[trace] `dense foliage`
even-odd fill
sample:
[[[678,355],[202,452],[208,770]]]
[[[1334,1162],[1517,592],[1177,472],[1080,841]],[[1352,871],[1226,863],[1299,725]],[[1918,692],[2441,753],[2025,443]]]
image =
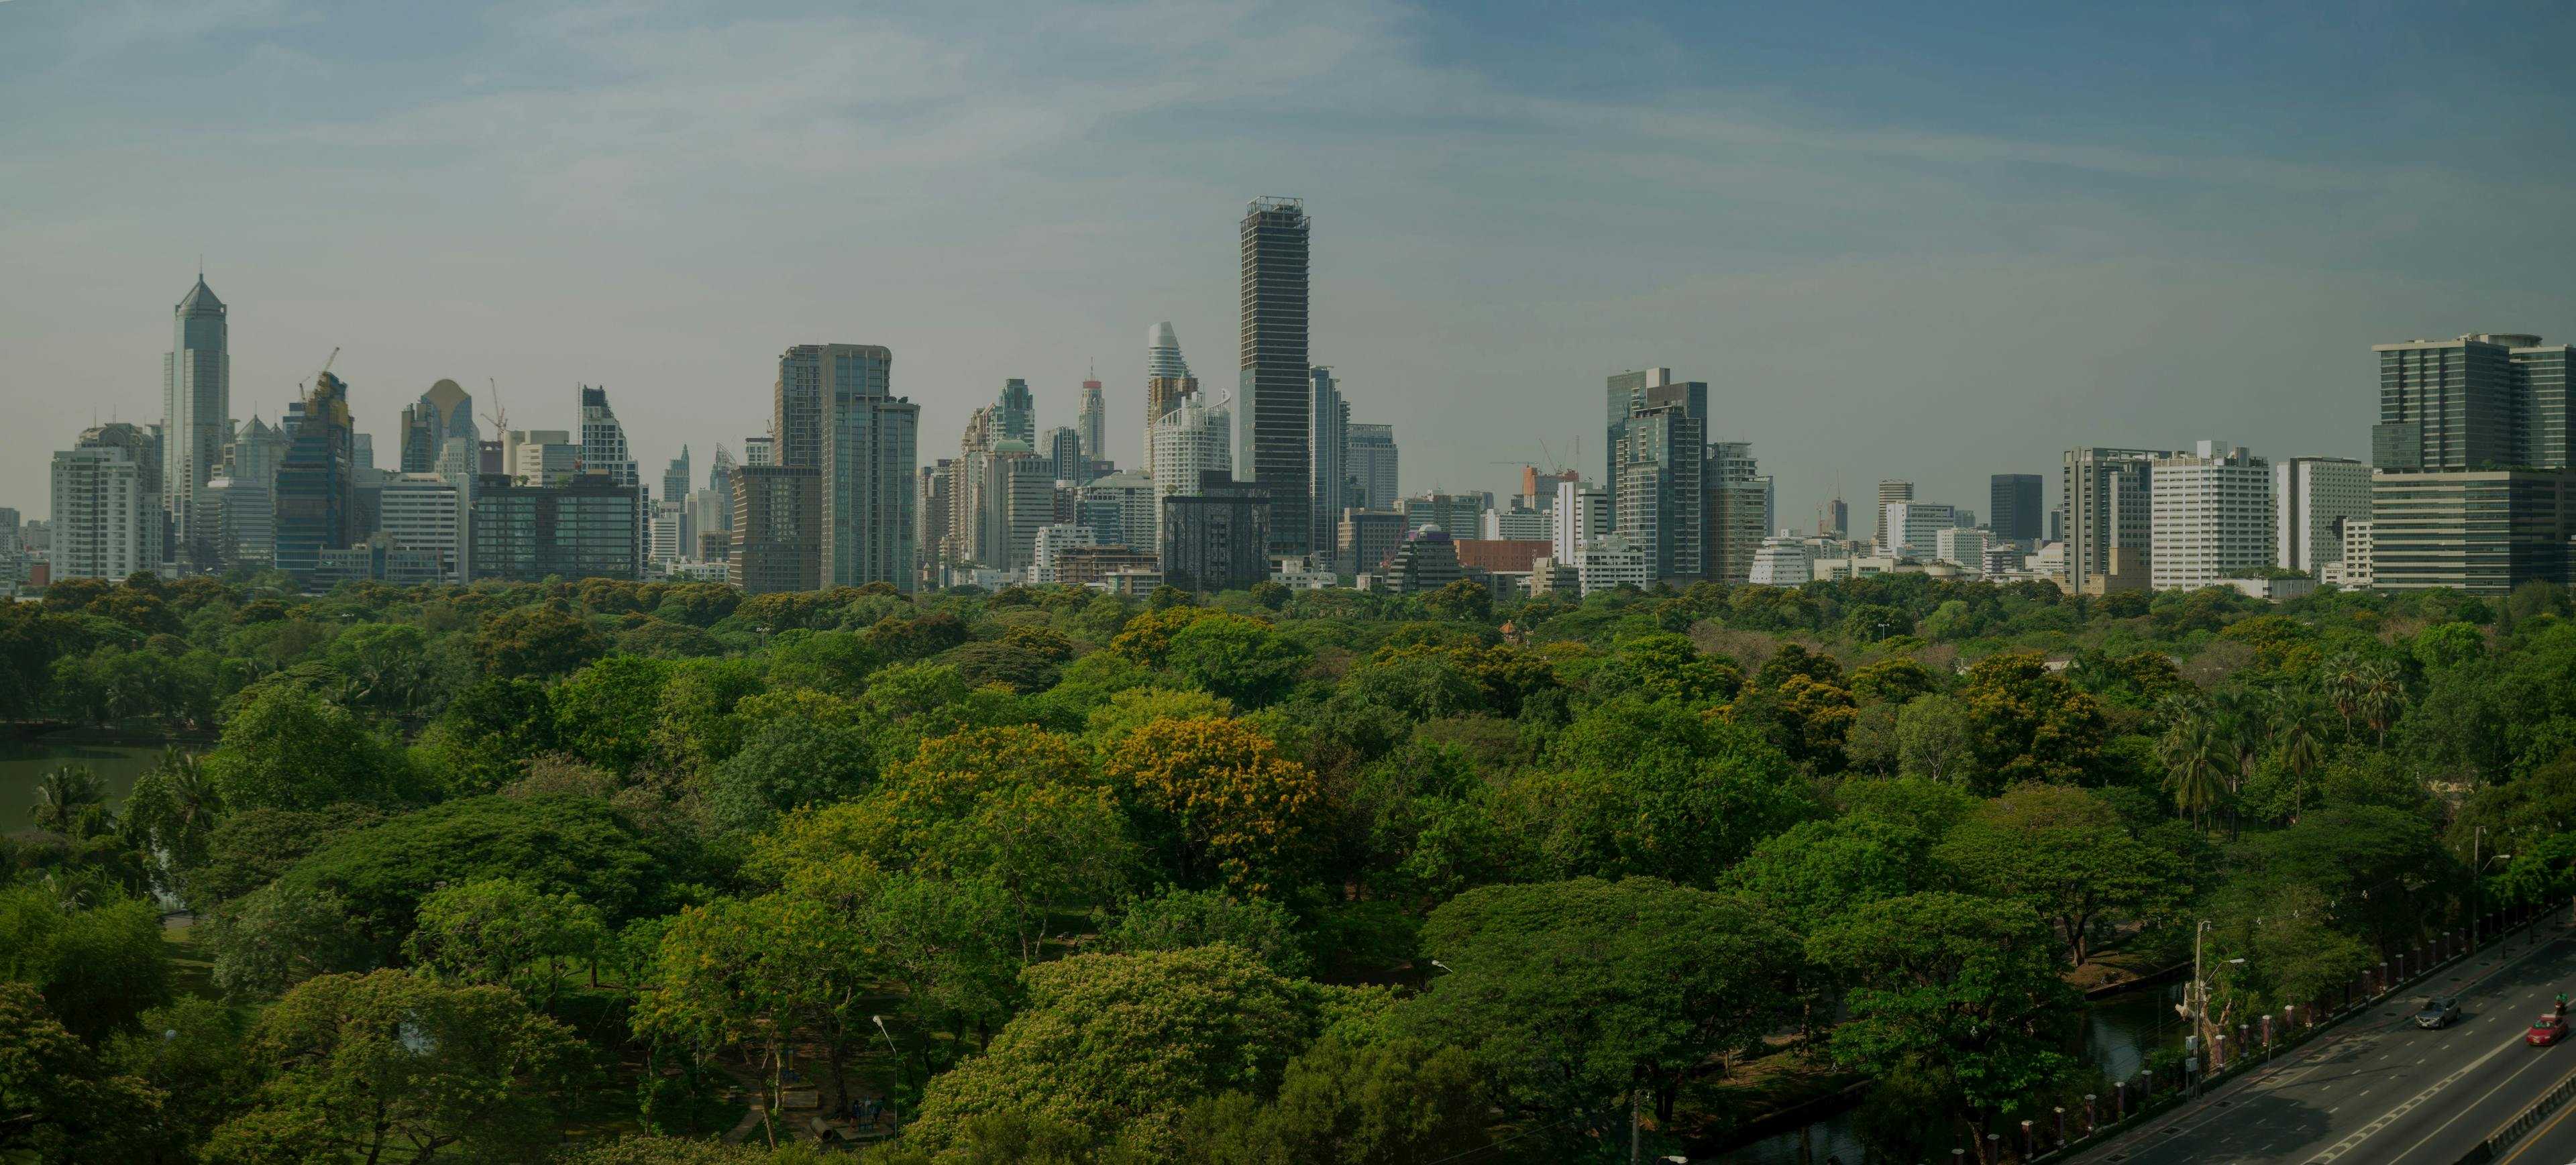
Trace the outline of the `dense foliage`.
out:
[[[709,586],[587,582],[292,595],[252,582],[62,583],[41,602],[0,607],[0,720],[105,726],[209,742],[172,750],[120,800],[78,767],[53,773],[0,846],[0,1156],[76,1160],[524,1159],[578,1129],[577,1164],[801,1160],[819,1111],[904,1122],[882,1162],[1565,1160],[1720,1137],[1748,1114],[1725,1085],[1787,1070],[1880,1082],[1862,1114],[1878,1147],[1927,1159],[2099,1086],[2082,1057],[2079,987],[2168,965],[2206,920],[2216,1008],[2234,1015],[2334,997],[2361,967],[2502,904],[2576,894],[2576,625],[2546,585],[2492,599],[2326,593],[2277,607],[2222,591],[2065,597],[2053,588],[1889,575],[1799,588],[1697,586],[1493,603],[1474,583],[1419,597],[1277,588],[1141,601],[1078,590],[902,595],[890,587],[760,596]]]

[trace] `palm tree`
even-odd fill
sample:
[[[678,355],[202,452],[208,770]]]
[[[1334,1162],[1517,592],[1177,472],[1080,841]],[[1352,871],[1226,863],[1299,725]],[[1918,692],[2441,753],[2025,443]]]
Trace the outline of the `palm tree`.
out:
[[[30,812],[31,819],[39,829],[69,835],[83,811],[90,806],[102,805],[104,801],[104,786],[87,765],[72,764],[57,767],[46,775],[37,787],[35,803]]]
[[[2323,738],[2317,727],[2314,707],[2303,700],[2289,699],[2276,708],[2273,734],[2279,746],[2283,763],[2292,775],[2294,806],[2290,821],[2295,825],[2303,809],[2304,788],[2323,760]]]
[[[2167,787],[2172,791],[2178,810],[2190,814],[2196,825],[2206,829],[2206,813],[2223,799],[2227,790],[2222,774],[2233,766],[2230,747],[2206,719],[2179,724],[2167,736],[2161,749],[2168,771]]]
[[[201,834],[212,829],[223,810],[221,797],[204,772],[201,756],[171,746],[166,748],[158,766],[167,777],[173,805],[173,823],[183,830]]]
[[[2405,694],[2397,666],[2388,660],[2373,662],[2362,669],[2362,687],[2358,697],[2357,710],[2377,736],[2379,745],[2384,749],[2386,731],[2404,711]]]
[[[2320,679],[2320,686],[2343,720],[2347,733],[2351,731],[2353,719],[2368,688],[2367,666],[2351,653],[2338,655],[2328,662]]]

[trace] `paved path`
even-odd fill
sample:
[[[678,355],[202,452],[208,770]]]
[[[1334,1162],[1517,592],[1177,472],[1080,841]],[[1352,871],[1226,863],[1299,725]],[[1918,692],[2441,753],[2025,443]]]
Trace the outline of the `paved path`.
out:
[[[2264,1069],[2082,1157],[2088,1165],[2450,1165],[2576,1069],[2576,1040],[2549,1048],[2525,1047],[2522,1034],[2561,990],[2576,993],[2576,943],[2561,924],[2542,923],[2539,948],[2518,935],[2510,955],[2499,957],[2493,948],[2445,970]],[[2508,1150],[2514,1165],[2568,1165],[2576,1160],[2576,1119],[2547,1124]],[[2416,997],[2455,992],[2463,999],[2464,1018],[2446,1030],[2422,1031],[2410,1022]]]

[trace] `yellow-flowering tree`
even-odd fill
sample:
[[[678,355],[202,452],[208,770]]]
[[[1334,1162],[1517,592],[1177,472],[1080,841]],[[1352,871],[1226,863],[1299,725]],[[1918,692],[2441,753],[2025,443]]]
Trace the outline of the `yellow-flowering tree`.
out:
[[[1109,772],[1131,814],[1182,885],[1197,886],[1220,883],[1255,893],[1267,892],[1304,869],[1325,835],[1329,804],[1321,783],[1303,765],[1281,758],[1270,740],[1235,720],[1194,718],[1158,720],[1137,731],[1109,761]]]

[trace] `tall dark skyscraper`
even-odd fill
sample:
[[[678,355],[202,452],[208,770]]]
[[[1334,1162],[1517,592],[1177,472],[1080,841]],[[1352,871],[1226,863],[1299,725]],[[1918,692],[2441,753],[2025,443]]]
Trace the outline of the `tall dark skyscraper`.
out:
[[[348,548],[358,537],[352,482],[354,438],[345,382],[327,371],[317,375],[308,394],[290,410],[288,420],[291,442],[279,467],[274,490],[275,565],[305,586],[312,586],[322,551]]]
[[[2042,476],[2034,474],[1997,474],[1992,476],[1988,514],[1990,531],[1996,539],[2037,541],[2043,535]]]
[[[1302,556],[1310,551],[1311,445],[1312,402],[1309,357],[1309,283],[1310,221],[1299,199],[1266,197],[1253,200],[1241,224],[1241,416],[1239,472],[1268,491],[1271,507],[1267,529],[1272,553]]]

